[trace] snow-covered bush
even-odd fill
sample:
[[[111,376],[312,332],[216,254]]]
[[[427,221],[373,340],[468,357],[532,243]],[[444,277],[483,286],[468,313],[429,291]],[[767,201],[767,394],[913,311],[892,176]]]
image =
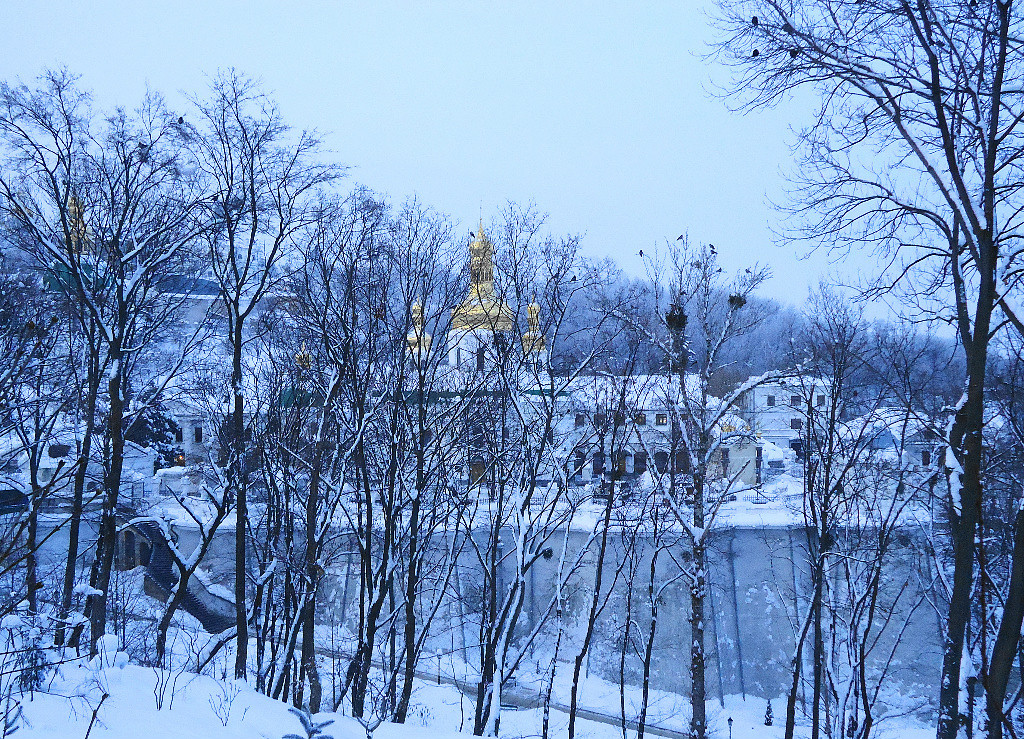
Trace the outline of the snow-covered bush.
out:
[[[305,734],[300,734],[290,733],[283,736],[282,739],[334,739],[329,735],[324,733],[323,729],[335,721],[331,719],[324,721],[314,721],[312,715],[308,709],[297,709],[293,707],[288,710],[299,719]]]

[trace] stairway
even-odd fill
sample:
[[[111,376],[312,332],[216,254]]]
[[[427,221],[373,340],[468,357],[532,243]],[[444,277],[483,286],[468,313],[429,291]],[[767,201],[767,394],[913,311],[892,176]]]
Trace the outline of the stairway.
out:
[[[209,591],[199,578],[194,575],[189,578],[187,589],[180,606],[199,621],[207,632],[212,634],[222,632],[235,625],[234,603]],[[146,565],[146,578],[168,598],[178,579],[178,574],[169,548],[160,525],[153,520],[137,519],[131,522],[131,526],[150,543],[151,552],[149,561]]]

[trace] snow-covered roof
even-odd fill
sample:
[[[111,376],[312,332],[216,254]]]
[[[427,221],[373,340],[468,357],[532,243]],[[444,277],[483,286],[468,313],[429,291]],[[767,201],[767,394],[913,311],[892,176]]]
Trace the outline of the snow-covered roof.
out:
[[[865,439],[873,442],[890,443],[894,441],[926,441],[933,428],[932,423],[922,415],[912,409],[892,407],[881,407],[849,422],[844,426],[846,434],[852,439]]]
[[[198,297],[217,297],[220,293],[220,287],[215,281],[203,278],[177,274],[167,276],[161,279],[158,286],[162,292],[174,295],[186,295]]]
[[[795,375],[791,376],[786,376],[770,380],[760,384],[755,389],[763,391],[768,391],[782,388],[797,391],[805,390],[810,388],[819,389],[827,388],[828,384],[824,379],[808,375]]]
[[[684,404],[678,376],[652,375],[648,374],[627,377],[606,375],[579,377],[572,381],[567,389],[574,401],[586,407],[614,407],[618,405],[619,397],[623,397],[626,407],[638,410],[662,409]],[[685,379],[685,388],[691,403],[701,402],[701,378],[695,374],[686,374]],[[720,404],[719,399],[708,395],[709,406],[716,407]]]

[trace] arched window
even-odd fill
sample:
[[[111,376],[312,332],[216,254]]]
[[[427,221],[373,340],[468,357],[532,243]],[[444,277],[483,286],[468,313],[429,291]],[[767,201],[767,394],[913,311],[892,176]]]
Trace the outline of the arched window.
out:
[[[656,469],[659,474],[665,474],[668,470],[669,454],[664,451],[657,451],[654,456],[655,465]]]

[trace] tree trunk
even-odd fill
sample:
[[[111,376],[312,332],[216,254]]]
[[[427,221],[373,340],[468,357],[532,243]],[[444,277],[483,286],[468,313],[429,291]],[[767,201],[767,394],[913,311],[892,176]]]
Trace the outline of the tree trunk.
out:
[[[229,487],[234,496],[236,509],[234,594],[236,607],[236,655],[234,673],[236,679],[247,680],[248,632],[248,617],[246,601],[246,585],[247,555],[246,551],[247,491],[243,478],[244,424],[244,399],[242,385],[242,360],[243,322],[235,305],[234,310],[234,323],[232,334],[232,379],[233,401],[231,425],[231,447],[228,474]]]
[[[1008,683],[1018,649],[1024,612],[1024,509],[1018,509],[1014,522],[1014,533],[1010,581],[998,634],[993,648],[989,674],[989,683],[986,689],[987,732],[990,739],[1001,739],[1005,713],[1003,708]]]
[[[569,739],[574,739],[575,735],[576,716],[578,707],[579,680],[583,664],[589,650],[595,629],[597,617],[600,610],[600,599],[603,576],[603,565],[607,550],[607,544],[609,528],[615,490],[615,481],[611,479],[608,483],[608,492],[602,524],[602,530],[597,557],[595,579],[588,617],[587,626],[582,645],[575,659],[570,704],[568,732]]]
[[[787,699],[787,708],[785,730],[785,739],[793,739],[795,731],[796,707],[802,671],[803,648],[813,619],[813,609],[809,610],[799,637],[797,641],[792,670],[792,679]]]
[[[316,662],[315,643],[315,625],[314,621],[315,609],[315,598],[312,592],[309,601],[306,605],[303,624],[302,645],[302,660],[303,668],[310,687],[308,706],[311,713],[320,713],[323,691]]]
[[[124,445],[123,427],[124,401],[122,393],[123,358],[116,346],[111,352],[112,373],[108,383],[109,405],[108,430],[110,453],[104,487],[104,499],[97,545],[95,576],[92,586],[100,593],[90,595],[91,610],[90,617],[90,655],[96,655],[98,639],[106,633],[108,593],[116,543],[116,510],[122,473]]]
[[[937,739],[956,739],[960,724],[959,705],[962,660],[964,651],[967,625],[970,619],[978,503],[981,496],[981,466],[985,368],[992,301],[984,296],[978,300],[974,345],[967,349],[968,369],[967,398],[954,422],[949,446],[962,452],[959,493],[950,504],[949,520],[952,541],[954,571],[946,633],[944,637]],[[995,292],[987,273],[983,272],[982,291],[990,296]],[[956,476],[958,471],[952,470],[951,475]]]
[[[70,613],[76,577],[81,523],[84,505],[84,494],[91,448],[98,391],[98,379],[92,357],[89,359],[89,388],[86,403],[86,422],[78,464],[74,477],[72,509],[69,524],[69,542],[62,587],[59,615],[60,621],[55,636],[55,645],[62,646],[65,639],[65,625]]]
[[[648,637],[646,641],[643,663],[641,706],[637,721],[637,739],[643,739],[645,731],[647,711],[649,703],[650,685],[650,677],[652,665],[653,648],[658,619],[658,605],[655,593],[655,582],[658,552],[655,548],[651,562],[649,576],[648,592],[651,609],[651,614]]]
[[[29,611],[33,614],[38,614],[37,590],[37,558],[36,553],[37,547],[38,517],[43,491],[38,484],[36,470],[33,469],[31,485],[32,492],[29,511],[29,517],[27,530],[26,573],[26,586]],[[32,462],[33,468],[36,468],[37,464]],[[36,451],[29,452],[34,456]]]
[[[825,574],[825,535],[818,537],[817,546],[818,551],[813,563],[813,598],[811,606],[813,617],[812,654],[812,710],[811,739],[819,739],[821,730],[821,706],[823,691],[823,676],[824,642],[822,628],[822,618]]]
[[[822,689],[822,661],[824,654],[822,632],[822,610],[821,606],[822,586],[820,572],[816,572],[812,608],[813,616],[812,653],[812,692],[811,739],[820,739],[820,716]]]
[[[417,659],[416,632],[417,621],[415,608],[417,591],[419,586],[419,558],[418,541],[421,486],[419,481],[416,495],[411,502],[409,525],[409,557],[404,609],[405,613],[404,636],[404,665],[403,684],[394,719],[395,723],[405,723],[411,699]],[[419,478],[422,474],[422,455],[418,456],[417,463],[417,474]]]
[[[165,606],[157,627],[157,634],[155,646],[158,665],[164,665],[164,657],[166,649],[167,633],[174,614],[184,600],[190,573],[186,571],[180,571],[178,581]]]
[[[705,637],[704,612],[706,589],[706,549],[703,538],[694,541],[692,552],[693,581],[691,585],[691,670],[691,710],[690,735],[692,739],[705,739],[706,733]],[[694,480],[694,500],[693,517],[694,527],[699,530],[704,529],[704,480],[699,471],[695,471]]]
[[[489,573],[489,579],[485,585],[487,601],[485,605],[486,612],[481,624],[481,678],[478,684],[477,690],[474,725],[474,734],[478,736],[483,735],[488,723],[492,703],[491,696],[495,688],[496,665],[500,636],[498,625],[497,600],[500,584],[498,579],[500,563],[499,548],[500,529],[492,529],[488,543]],[[497,521],[501,521],[501,509],[499,505]]]
[[[321,707],[322,689],[316,664],[315,632],[316,593],[320,577],[318,564],[319,544],[317,538],[317,516],[319,504],[321,455],[319,447],[315,456],[305,510],[305,552],[307,584],[308,592],[303,614],[302,653],[302,665],[310,686],[309,707],[310,713],[318,713]]]

